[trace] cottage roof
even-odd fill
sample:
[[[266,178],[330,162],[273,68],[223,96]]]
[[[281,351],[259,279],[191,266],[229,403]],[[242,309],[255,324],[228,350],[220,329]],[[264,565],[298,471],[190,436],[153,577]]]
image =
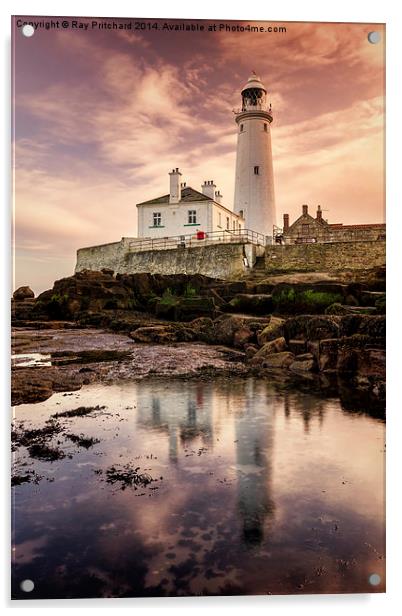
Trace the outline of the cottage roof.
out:
[[[296,228],[297,228],[298,225],[302,223],[311,224],[315,223],[319,226],[328,226],[328,224],[324,219],[318,220],[309,214],[307,213],[308,214],[303,214],[298,217],[290,226],[288,232]]]
[[[191,187],[186,187],[181,189],[181,201],[178,203],[187,203],[203,201],[215,201],[212,198],[196,190]],[[170,195],[168,194],[150,200],[139,203],[137,206],[156,204],[169,204],[169,199]]]

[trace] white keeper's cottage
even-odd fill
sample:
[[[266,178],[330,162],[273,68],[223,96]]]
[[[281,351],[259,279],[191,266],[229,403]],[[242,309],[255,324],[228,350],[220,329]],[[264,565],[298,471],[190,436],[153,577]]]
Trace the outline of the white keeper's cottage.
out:
[[[221,205],[222,195],[216,189],[215,183],[211,180],[205,181],[200,192],[182,182],[180,169],[176,168],[169,173],[170,179],[170,193],[165,195],[137,204],[138,214],[138,237],[151,239],[185,235],[203,235],[221,231],[235,233],[245,229],[244,217]]]

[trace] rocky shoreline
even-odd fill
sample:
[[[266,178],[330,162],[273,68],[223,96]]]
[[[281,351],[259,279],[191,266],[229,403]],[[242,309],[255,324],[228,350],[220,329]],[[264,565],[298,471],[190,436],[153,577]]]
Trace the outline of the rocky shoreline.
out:
[[[22,287],[14,293],[12,304],[13,339],[12,404],[45,400],[55,391],[70,391],[95,381],[109,382],[122,378],[138,379],[150,376],[190,378],[195,377],[212,378],[218,374],[255,375],[263,377],[275,374],[287,379],[328,380],[338,379],[383,406],[385,399],[385,271],[379,268],[368,272],[352,273],[342,272],[336,278],[325,274],[278,276],[257,280],[222,281],[201,276],[136,274],[132,275],[115,275],[110,269],[99,272],[85,271],[55,282],[53,288],[35,298],[29,287]]]

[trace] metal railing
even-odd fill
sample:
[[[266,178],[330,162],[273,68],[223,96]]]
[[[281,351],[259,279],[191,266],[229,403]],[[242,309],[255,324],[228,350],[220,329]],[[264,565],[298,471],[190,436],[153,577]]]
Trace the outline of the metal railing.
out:
[[[129,252],[139,252],[156,250],[179,249],[227,243],[248,243],[265,246],[267,241],[264,235],[254,231],[245,229],[234,231],[224,230],[207,233],[199,232],[195,234],[171,236],[162,238],[147,238],[129,241]]]

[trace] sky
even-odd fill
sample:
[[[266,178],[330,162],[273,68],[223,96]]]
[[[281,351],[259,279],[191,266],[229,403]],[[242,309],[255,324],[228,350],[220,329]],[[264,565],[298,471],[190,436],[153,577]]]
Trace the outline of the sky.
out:
[[[187,185],[199,190],[204,180],[214,180],[226,207],[233,208],[236,137],[233,109],[240,108],[240,91],[254,69],[266,86],[274,117],[271,127],[278,225],[287,212],[291,222],[301,213],[301,205],[307,203],[312,214],[319,203],[328,222],[349,224],[385,222],[384,147],[385,96],[384,25],[282,22],[284,23],[153,19],[140,21],[157,25],[204,24],[204,32],[173,31],[150,28],[136,30],[82,29],[39,29],[28,39],[15,26],[13,34],[13,99],[14,197],[14,287],[28,284],[37,293],[52,287],[54,280],[73,274],[77,248],[120,240],[121,236],[137,236],[137,203],[169,193],[169,170],[178,166]],[[216,22],[236,26],[286,26],[286,32],[207,32],[207,26]],[[381,43],[370,45],[366,36],[373,30],[381,33]],[[127,24],[131,20],[107,18],[101,22]],[[92,19],[76,18],[89,25]],[[39,20],[25,16],[23,21]]]

